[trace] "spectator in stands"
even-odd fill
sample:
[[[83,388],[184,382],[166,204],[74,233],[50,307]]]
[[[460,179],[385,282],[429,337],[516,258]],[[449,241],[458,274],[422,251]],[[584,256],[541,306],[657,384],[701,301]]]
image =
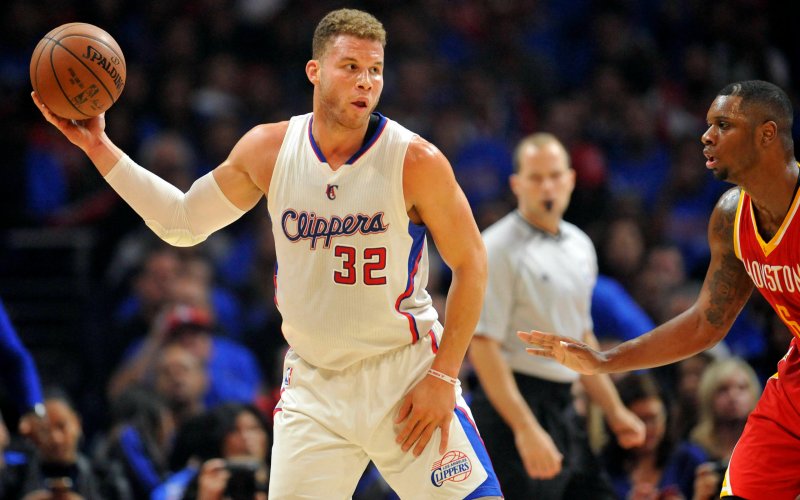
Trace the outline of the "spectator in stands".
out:
[[[206,364],[196,355],[184,347],[176,343],[169,343],[159,350],[154,368],[153,388],[160,397],[164,398],[171,411],[174,422],[179,425],[191,417],[201,413],[207,408],[204,399],[209,383],[209,375]]]
[[[629,215],[620,215],[607,223],[598,247],[598,253],[600,269],[600,273],[607,275],[617,280],[629,293],[633,293],[636,280],[643,265],[646,249],[645,236],[641,226],[641,221]]]
[[[213,264],[210,258],[199,252],[186,254],[183,260],[181,271],[177,279],[173,282],[172,291],[172,298],[175,303],[192,305],[208,309],[220,334],[238,341],[242,341],[242,333],[244,325],[242,306],[240,300],[231,290],[217,283]]]
[[[19,412],[20,420],[18,425],[20,433],[35,440],[39,439],[45,411],[39,377],[33,358],[19,338],[9,317],[2,300],[0,300],[0,382],[13,400]]]
[[[267,488],[269,477],[269,442],[268,427],[256,408],[235,404],[221,406],[212,411],[215,425],[212,432],[219,440],[220,445],[219,454],[203,463],[197,478],[189,484],[183,500],[208,499],[214,500],[223,498],[222,493],[226,493],[236,498],[253,498],[259,500],[266,500]],[[247,496],[233,494],[237,490],[241,493],[248,492]]]
[[[1,412],[0,415],[0,498],[7,499],[20,498],[22,495],[22,489],[29,471],[30,457],[30,450],[22,449],[15,449],[12,443],[12,437],[6,425]]]
[[[676,486],[676,470],[670,459],[674,451],[674,444],[668,432],[669,426],[669,407],[655,379],[647,373],[631,373],[617,382],[617,387],[623,403],[645,423],[646,431],[645,441],[641,446],[625,449],[612,440],[607,444],[602,454],[603,463],[611,478],[618,499],[634,499],[657,498],[664,500],[682,498]]]
[[[30,474],[22,490],[27,494],[32,494],[31,498],[47,498],[46,493],[56,485],[70,492],[78,494],[87,499],[128,500],[133,498],[120,469],[113,464],[94,464],[80,450],[80,442],[82,435],[81,420],[69,398],[62,390],[54,388],[46,390],[44,403],[46,408],[48,423],[43,440],[36,446],[37,451],[33,458]]]
[[[144,341],[133,348],[134,353],[126,360],[113,376],[109,386],[109,393],[112,397],[118,394],[126,387],[132,383],[144,381],[153,373],[152,361],[155,355],[167,345],[178,345],[198,359],[202,370],[207,370],[207,385],[204,398],[206,406],[211,407],[221,402],[234,401],[252,403],[258,399],[262,390],[260,368],[252,353],[240,344],[231,340],[214,334],[215,324],[208,310],[203,308],[184,305],[180,305],[168,309],[162,318],[156,321]]]
[[[173,284],[181,269],[180,251],[173,247],[159,244],[152,247],[146,254],[132,277],[130,288],[130,294],[124,297],[111,318],[113,329],[112,334],[107,336],[109,361],[112,367],[122,359],[125,351],[131,343],[151,331],[160,312],[172,302],[171,294]]]
[[[167,457],[174,432],[174,423],[172,414],[164,399],[148,388],[135,386],[128,389],[112,402],[111,410],[112,420],[109,432],[95,455],[95,461],[103,463],[116,463],[120,465],[134,498],[147,498],[155,487],[161,484],[167,473]]]
[[[169,457],[169,469],[172,473],[151,494],[151,500],[178,500],[182,498],[188,484],[195,478],[203,460],[218,455],[218,445],[209,431],[213,426],[214,417],[211,412],[205,411],[199,414],[189,418],[177,427]]]
[[[178,498],[190,499],[201,498],[223,498],[219,496],[205,496],[216,490],[216,495],[223,491],[233,469],[245,475],[249,471],[254,486],[261,486],[260,491],[265,493],[268,482],[270,437],[267,424],[261,412],[253,406],[237,403],[223,404],[188,422],[183,434],[177,441],[184,444],[189,437],[188,447],[190,455],[186,456],[186,450],[175,450],[178,455],[182,455],[185,466],[179,478],[172,478],[154,493],[153,499]],[[182,496],[177,496],[183,482]],[[214,484],[221,487],[218,491],[214,488]],[[200,477],[195,476],[200,470]]]
[[[681,442],[689,438],[689,434],[697,423],[699,410],[699,387],[703,374],[709,365],[714,361],[714,357],[708,350],[676,363],[676,379],[675,388],[671,403],[672,426],[670,430],[671,435],[677,442]]]
[[[710,481],[702,477],[700,483],[705,487],[712,482],[714,486],[709,491],[704,488],[704,500],[710,495],[719,496],[722,477],[735,445],[741,434],[748,416],[755,406],[761,392],[761,385],[752,367],[740,358],[730,358],[713,362],[704,372],[700,382],[698,395],[699,403],[699,420],[690,433],[690,439],[680,444],[676,456],[676,465],[678,469],[678,485],[686,498],[695,498],[695,480],[697,475],[706,476],[714,474]],[[699,470],[698,466],[710,462],[714,463]]]
[[[245,403],[254,403],[262,392],[260,368],[252,353],[242,345],[232,340],[214,334],[215,325],[205,309],[182,306],[177,306],[168,317],[168,328],[170,339],[186,348],[204,362],[208,368],[209,386],[205,398],[206,404],[210,407],[222,402],[235,401]]]

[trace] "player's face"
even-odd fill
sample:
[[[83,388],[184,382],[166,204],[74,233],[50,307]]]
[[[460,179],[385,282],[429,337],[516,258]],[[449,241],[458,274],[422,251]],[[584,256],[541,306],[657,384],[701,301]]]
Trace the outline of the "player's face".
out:
[[[342,125],[349,128],[358,128],[364,126],[377,105],[383,86],[384,51],[380,42],[347,35],[339,35],[331,41],[319,61],[316,73],[310,67],[309,77],[316,87],[322,111],[329,115]]]
[[[706,167],[711,170],[717,179],[724,180],[734,183],[740,182],[742,172],[756,163],[756,156],[755,139],[752,127],[742,110],[741,96],[717,96],[709,109],[707,116],[708,128],[700,139],[704,145],[703,152],[706,157]]]
[[[549,144],[540,147],[528,145],[521,153],[519,160],[519,171],[511,176],[511,187],[518,200],[518,206],[525,216],[535,218],[555,216],[560,218],[567,209],[574,186],[575,178],[574,171],[570,168],[564,151],[557,144]]]

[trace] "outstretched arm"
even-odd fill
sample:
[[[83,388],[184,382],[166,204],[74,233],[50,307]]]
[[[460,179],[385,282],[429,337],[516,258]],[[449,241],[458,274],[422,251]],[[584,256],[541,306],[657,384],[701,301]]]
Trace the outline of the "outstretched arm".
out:
[[[709,225],[708,235],[711,252],[711,261],[700,293],[695,303],[683,313],[643,335],[603,352],[597,352],[587,345],[566,337],[535,331],[518,333],[519,338],[531,346],[527,350],[530,354],[552,358],[583,374],[619,372],[665,365],[688,357],[711,347],[723,338],[750,296],[753,285],[741,262],[735,255],[733,243],[734,220],[739,198],[739,188],[734,188],[725,193],[719,200],[712,213]]]
[[[259,126],[252,130],[239,141],[227,159],[211,173],[198,179],[186,194],[137,164],[110,140],[105,131],[105,114],[83,121],[67,120],[52,114],[33,92],[32,98],[45,119],[61,131],[67,139],[84,151],[100,173],[114,189],[145,221],[156,234],[169,243],[178,246],[194,245],[202,241],[210,234],[234,221],[255,205],[268,188],[269,179],[285,128],[280,124]]]
[[[456,181],[451,166],[442,153],[428,142],[418,138],[409,145],[404,166],[403,188],[409,215],[415,223],[424,223],[430,232],[443,259],[452,271],[452,280],[447,299],[444,331],[439,349],[431,368],[456,379],[477,323],[486,283],[486,252],[466,198]],[[408,393],[402,405],[396,422],[403,422],[397,440],[407,452],[414,443],[414,454],[419,455],[438,426],[443,431],[440,452],[444,453],[447,445],[449,426],[455,405],[455,390],[448,383],[428,375]]]

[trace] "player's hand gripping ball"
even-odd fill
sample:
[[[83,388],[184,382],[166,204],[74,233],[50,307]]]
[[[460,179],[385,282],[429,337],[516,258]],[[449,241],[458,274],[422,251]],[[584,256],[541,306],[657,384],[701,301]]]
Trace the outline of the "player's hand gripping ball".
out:
[[[118,43],[107,32],[96,26],[85,23],[68,23],[53,29],[43,37],[34,49],[30,64],[31,83],[39,98],[54,114],[67,119],[84,120],[101,114],[116,102],[124,88],[126,76],[126,63]]]

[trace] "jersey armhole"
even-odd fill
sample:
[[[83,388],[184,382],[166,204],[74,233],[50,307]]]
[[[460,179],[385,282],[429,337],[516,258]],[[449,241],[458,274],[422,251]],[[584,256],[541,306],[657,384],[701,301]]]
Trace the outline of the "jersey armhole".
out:
[[[747,196],[744,190],[740,190],[740,197],[738,202],[734,220],[733,241],[734,252],[737,258],[741,261],[742,259],[740,244],[740,229],[744,202]]]

